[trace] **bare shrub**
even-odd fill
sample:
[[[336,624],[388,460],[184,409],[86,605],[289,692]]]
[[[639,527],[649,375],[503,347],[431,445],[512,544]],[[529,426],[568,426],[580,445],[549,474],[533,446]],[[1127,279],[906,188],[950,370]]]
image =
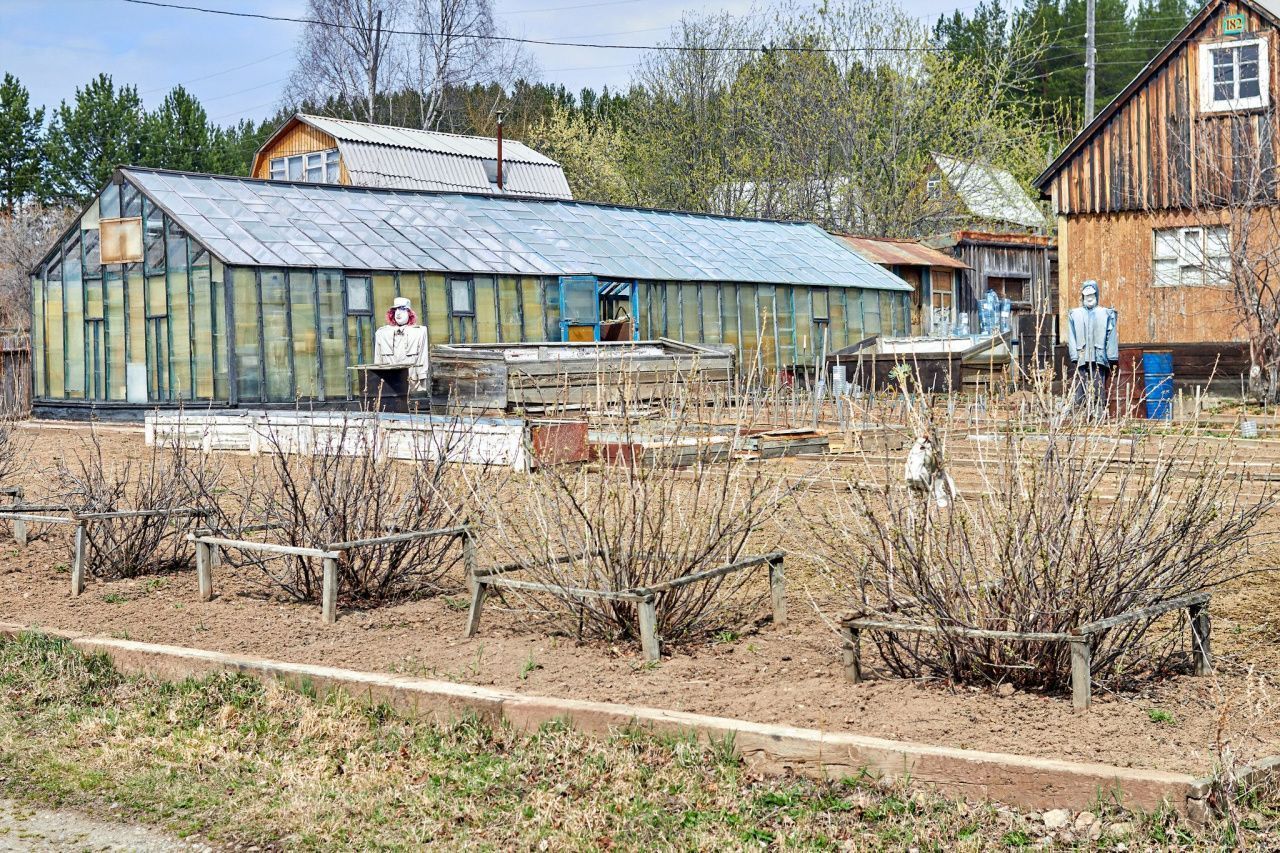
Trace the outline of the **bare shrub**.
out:
[[[199,519],[178,511],[199,508],[200,498],[217,476],[203,457],[179,446],[149,448],[144,456],[113,465],[103,458],[102,438],[96,429],[91,429],[89,438],[70,462],[60,459],[57,470],[56,500],[76,514],[146,511],[150,514],[94,520],[86,525],[87,565],[94,575],[107,578],[128,578],[190,566],[194,553],[185,538]]]
[[[513,501],[486,501],[477,496],[473,503],[484,508],[483,520],[489,554],[520,571],[519,577],[562,590],[575,588],[611,592],[650,587],[777,549],[777,533],[767,522],[781,507],[788,491],[783,481],[762,467],[744,460],[733,452],[746,432],[746,425],[712,426],[694,422],[688,414],[698,406],[674,387],[661,399],[661,415],[647,420],[631,415],[626,393],[614,397],[623,401],[611,414],[593,419],[593,428],[606,449],[598,465],[543,466],[510,487]],[[664,642],[686,639],[731,624],[741,624],[765,588],[758,573],[742,572],[659,592],[656,596],[658,631]],[[639,637],[638,610],[633,602],[576,597],[567,593],[540,603],[579,635],[615,640]]]
[[[21,431],[18,421],[5,417],[0,417],[0,485],[6,486],[13,485],[25,470],[31,443],[29,435]]]
[[[1273,483],[1248,480],[1245,468],[1223,462],[1219,450],[1184,434],[1123,435],[1116,427],[1069,414],[1025,419],[996,415],[950,421],[935,401],[918,394],[909,407],[908,430],[931,439],[943,471],[955,477],[959,497],[943,508],[930,495],[903,486],[901,463],[866,457],[846,501],[833,503],[812,530],[816,547],[837,578],[848,584],[861,613],[945,630],[923,635],[870,632],[889,671],[900,676],[928,675],[969,683],[1007,682],[1022,688],[1062,688],[1070,682],[1068,644],[958,636],[948,628],[1057,633],[1183,595],[1211,589],[1248,571],[1245,552],[1258,543],[1255,524],[1277,501]],[[1119,679],[1165,667],[1188,635],[1181,613],[1131,622],[1093,635],[1092,664],[1095,679]],[[1063,412],[1062,405],[1036,405],[1036,412]]]
[[[465,522],[461,491],[451,463],[439,461],[448,457],[451,434],[423,434],[429,444],[415,461],[405,462],[387,458],[373,419],[337,417],[317,441],[303,440],[283,429],[264,433],[267,451],[255,460],[252,468],[222,494],[210,496],[217,509],[215,528],[224,536],[313,549],[402,532],[434,530],[457,526]],[[339,561],[340,598],[349,603],[372,604],[416,598],[455,588],[462,582],[449,578],[463,555],[457,540],[443,537],[369,545],[345,551]],[[319,601],[322,583],[320,562],[304,557],[265,558],[260,554],[230,552],[226,556],[231,563],[259,568],[270,583],[294,598],[305,601]]]

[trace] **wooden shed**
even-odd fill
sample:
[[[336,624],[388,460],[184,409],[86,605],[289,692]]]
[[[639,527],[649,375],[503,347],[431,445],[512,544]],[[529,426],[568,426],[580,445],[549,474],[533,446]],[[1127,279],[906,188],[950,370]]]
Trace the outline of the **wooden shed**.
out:
[[[1270,175],[1272,198],[1280,123],[1274,103],[1280,72],[1280,4],[1274,0],[1211,0],[1068,145],[1036,181],[1057,215],[1063,314],[1072,304],[1082,280],[1098,280],[1103,303],[1118,309],[1121,344],[1157,344],[1162,348],[1243,341],[1244,336],[1230,288],[1230,246],[1235,239],[1222,211],[1248,182],[1250,173]],[[1203,363],[1205,354],[1196,350],[1193,357]]]
[[[1056,309],[1050,275],[1052,239],[1046,235],[1010,232],[1000,233],[960,230],[925,239],[923,243],[944,252],[964,264],[958,271],[954,302],[957,318],[967,318],[970,331],[978,331],[977,311],[979,301],[988,290],[993,290],[1001,297],[1011,301],[1015,318],[1022,315],[1053,315]]]

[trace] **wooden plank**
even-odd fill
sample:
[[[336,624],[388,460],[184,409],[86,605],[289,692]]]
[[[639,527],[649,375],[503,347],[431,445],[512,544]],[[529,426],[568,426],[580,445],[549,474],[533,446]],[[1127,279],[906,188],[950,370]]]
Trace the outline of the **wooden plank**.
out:
[[[1077,638],[1070,643],[1071,659],[1071,674],[1073,706],[1077,709],[1085,709],[1091,705],[1091,651],[1088,638]]]
[[[378,537],[329,544],[326,550],[335,551],[345,551],[362,547],[380,545],[446,536],[458,536],[466,533],[468,529],[465,525],[442,529],[422,531],[410,531]]]
[[[338,560],[333,557],[324,557],[323,562],[322,593],[322,622],[326,624],[332,624],[336,622],[337,616],[338,570]]]
[[[657,629],[656,603],[651,599],[645,599],[638,603],[638,617],[643,657],[648,662],[658,662],[660,658],[660,644]]]
[[[1210,593],[1198,592],[1163,601],[1141,608],[1091,622],[1072,629],[1071,634],[1077,636],[1086,636],[1127,623],[1160,615],[1170,611],[1207,603],[1210,599]]]
[[[87,553],[88,545],[84,523],[82,522],[77,524],[73,542],[73,563],[70,582],[72,596],[79,596],[84,591]]]
[[[783,559],[783,552],[775,551],[765,555],[748,557],[723,566],[683,576],[647,587],[637,587],[626,591],[640,597],[647,597],[662,592],[696,583],[711,580],[737,571]]]
[[[1055,632],[1024,632],[977,629],[961,627],[947,627],[888,622],[867,618],[850,619],[846,624],[859,629],[868,630],[876,630],[899,633],[938,634],[990,639],[1001,639],[1017,641],[1033,641],[1066,642],[1073,640],[1072,634]]]
[[[312,548],[265,543],[211,536],[197,536],[193,534],[188,536],[188,541],[197,542],[240,550],[322,559],[337,559],[341,557],[341,553],[336,551]]]
[[[603,591],[517,580],[503,577],[491,577],[485,576],[482,584],[506,588],[530,591],[560,596],[567,596],[577,598],[595,598],[604,600],[635,601],[643,600],[643,596],[628,592],[620,592]]]
[[[209,601],[213,598],[212,579],[212,561],[211,546],[203,542],[196,542],[196,564],[198,587],[198,596],[201,601]]]

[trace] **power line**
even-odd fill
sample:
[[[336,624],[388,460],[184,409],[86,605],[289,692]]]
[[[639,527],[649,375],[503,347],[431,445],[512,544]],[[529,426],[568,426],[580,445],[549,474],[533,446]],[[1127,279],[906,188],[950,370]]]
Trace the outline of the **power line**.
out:
[[[198,77],[176,83],[171,86],[158,87],[137,93],[141,96],[152,94],[179,86],[184,86],[192,83],[199,82],[256,65],[292,52],[292,47],[282,51],[253,61]]]
[[[547,46],[601,49],[704,53],[708,52],[737,53],[768,51],[783,53],[817,53],[828,54],[873,52],[886,53],[928,53],[943,52],[947,48],[932,46],[898,46],[876,45],[841,47],[761,46],[724,45],[708,46],[611,44],[534,39],[492,34],[471,34],[424,31],[383,29],[383,34],[428,37],[446,37]],[[151,0],[121,0],[125,3],[232,17],[321,26],[336,29],[368,29],[357,25],[313,19],[216,9]]]

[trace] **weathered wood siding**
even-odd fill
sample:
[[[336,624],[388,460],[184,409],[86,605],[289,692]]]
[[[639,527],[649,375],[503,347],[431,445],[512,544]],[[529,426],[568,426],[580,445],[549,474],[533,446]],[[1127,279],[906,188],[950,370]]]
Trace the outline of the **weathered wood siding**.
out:
[[[1099,281],[1102,304],[1117,309],[1121,344],[1242,340],[1228,287],[1153,286],[1153,229],[1206,224],[1203,213],[1175,210],[1154,212],[1135,212],[1071,216],[1060,234],[1059,268],[1062,291],[1060,328],[1065,332],[1065,316],[1079,302],[1079,283],[1090,278]]]
[[[1083,146],[1063,164],[1046,188],[1051,192],[1057,213],[1066,215],[1175,209],[1229,197],[1232,187],[1234,162],[1250,162],[1260,156],[1264,166],[1277,162],[1277,113],[1275,106],[1280,68],[1280,41],[1273,26],[1244,4],[1226,3],[1208,16],[1142,85],[1131,93]],[[1246,15],[1244,39],[1265,36],[1268,40],[1270,101],[1266,108],[1233,112],[1200,113],[1200,44],[1233,38],[1220,35],[1223,16],[1238,13]]]
[[[1024,298],[1030,301],[1033,313],[1052,313],[1048,275],[1048,248],[1040,245],[1003,245],[992,243],[978,243],[965,241],[958,244],[951,252],[971,268],[958,271],[959,277],[955,298],[956,311],[968,313],[973,324],[978,302],[987,289],[987,281],[991,278],[1025,278],[1027,285],[1024,291]]]
[[[338,147],[337,142],[332,136],[302,122],[297,122],[283,134],[267,149],[263,150],[256,160],[252,177],[265,179],[270,177],[270,163],[273,158],[328,150]],[[340,160],[340,183],[349,185],[350,181],[345,164]]]

